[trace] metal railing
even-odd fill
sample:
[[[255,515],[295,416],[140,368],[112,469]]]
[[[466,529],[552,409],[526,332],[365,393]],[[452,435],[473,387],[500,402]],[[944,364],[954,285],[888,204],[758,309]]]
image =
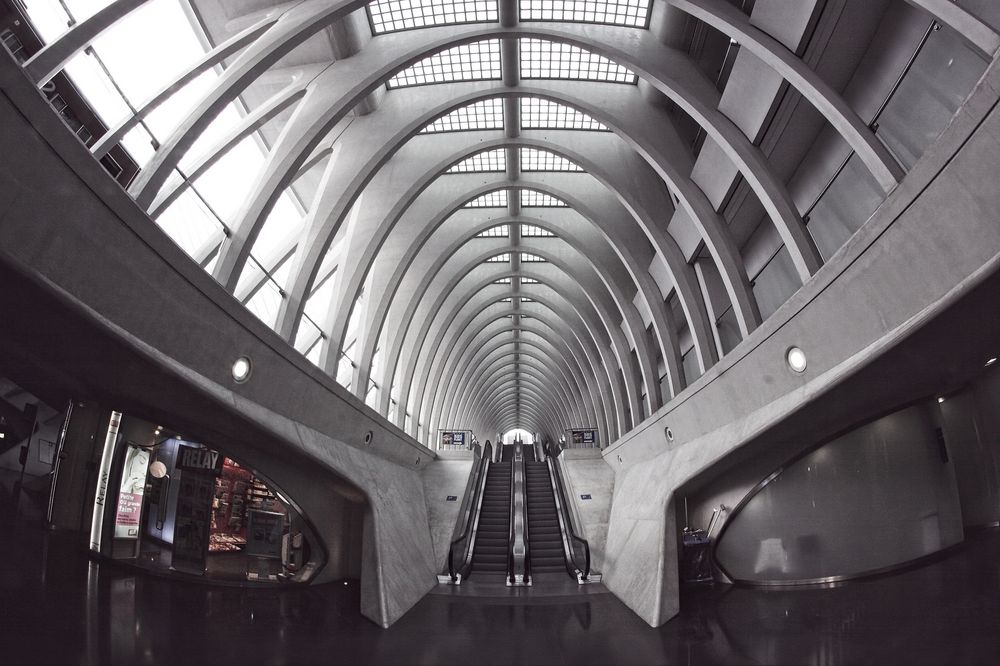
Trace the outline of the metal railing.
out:
[[[590,575],[591,559],[589,542],[575,533],[568,510],[568,500],[561,475],[553,457],[549,456],[546,460],[553,488],[556,507],[556,513],[559,522],[567,568],[567,572],[581,584],[586,582]],[[580,546],[582,550],[583,567],[579,565],[575,546]]]
[[[461,535],[452,541],[449,547],[447,563],[448,567],[448,573],[453,583],[460,585],[462,578],[466,577],[471,563],[481,510],[489,467],[493,461],[493,447],[488,440],[483,449],[481,458],[477,467],[475,480],[473,486],[473,494],[468,505],[464,522],[465,526]],[[455,563],[455,555],[459,545],[464,541],[460,567],[456,572]]]
[[[511,478],[510,521],[508,548],[508,572],[507,585],[512,586],[530,585],[530,549],[528,541],[527,520],[527,513],[525,493],[523,444],[516,441],[513,454]]]

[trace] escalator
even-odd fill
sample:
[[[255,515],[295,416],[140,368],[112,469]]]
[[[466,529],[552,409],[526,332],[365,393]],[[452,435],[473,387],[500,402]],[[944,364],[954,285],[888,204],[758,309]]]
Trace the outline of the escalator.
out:
[[[491,573],[506,574],[508,569],[511,497],[512,462],[508,459],[489,465],[475,539],[471,571],[475,573]],[[512,447],[504,447],[503,453],[507,455],[507,449]]]
[[[532,575],[548,573],[566,573],[567,569],[562,533],[547,462],[535,462],[533,452],[529,452],[525,461],[525,478],[530,570]]]

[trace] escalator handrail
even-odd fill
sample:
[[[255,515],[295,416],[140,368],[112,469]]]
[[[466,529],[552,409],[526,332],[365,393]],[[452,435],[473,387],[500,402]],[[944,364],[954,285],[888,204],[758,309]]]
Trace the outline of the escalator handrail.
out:
[[[485,485],[489,467],[492,462],[492,444],[488,441],[485,446],[476,472],[477,476],[473,487],[475,494],[472,500],[474,507],[470,506],[465,526],[461,535],[452,541],[449,547],[448,558],[448,572],[453,582],[457,582],[460,573],[464,578],[472,559],[475,539],[485,491]],[[454,566],[455,547],[464,539],[466,540],[465,555],[461,568],[456,572]]]
[[[590,574],[591,558],[589,544],[587,540],[576,534],[568,510],[568,503],[560,470],[552,456],[546,458],[550,476],[552,482],[557,511],[557,517],[559,521],[563,538],[564,553],[566,557],[568,573],[582,582],[587,580]],[[580,567],[576,560],[575,550],[566,538],[567,537],[583,545],[585,556],[584,568]]]

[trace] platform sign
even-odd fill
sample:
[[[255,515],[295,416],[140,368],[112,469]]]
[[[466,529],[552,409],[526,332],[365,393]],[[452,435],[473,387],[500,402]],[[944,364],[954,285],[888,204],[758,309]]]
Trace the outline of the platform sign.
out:
[[[440,448],[445,450],[450,449],[464,449],[468,448],[471,437],[471,432],[464,430],[441,430],[440,433]]]
[[[590,448],[598,446],[598,433],[596,429],[590,428],[574,428],[569,431],[568,441],[570,448]]]
[[[150,450],[129,444],[127,450],[118,497],[114,534],[115,538],[138,539],[143,498],[150,457]]]

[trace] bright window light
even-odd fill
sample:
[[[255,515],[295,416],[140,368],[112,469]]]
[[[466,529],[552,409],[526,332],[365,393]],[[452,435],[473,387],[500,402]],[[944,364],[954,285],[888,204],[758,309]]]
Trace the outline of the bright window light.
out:
[[[527,303],[531,303],[535,302],[534,299],[527,297],[522,296],[521,298],[520,296],[520,300],[522,304]]]
[[[604,0],[520,0],[520,20],[525,21],[566,21],[608,24],[647,28],[650,4],[649,0],[626,0],[622,1]]]
[[[512,283],[512,278],[510,277],[505,277],[494,281],[492,284],[504,285],[508,285]]]
[[[535,225],[527,224],[521,224],[520,231],[521,237],[526,238],[549,238],[557,236],[553,233]]]
[[[457,163],[445,172],[451,174],[458,173],[501,172],[506,171],[506,151],[503,149],[496,149],[476,154]]]
[[[547,260],[544,258],[535,254],[525,252],[521,252],[520,259],[522,263],[545,263]]]
[[[451,48],[428,57],[401,71],[386,83],[389,89],[411,86],[461,81],[501,79],[500,40],[486,40]]]
[[[527,147],[520,147],[520,167],[523,172],[563,171],[568,172],[582,172],[583,168],[563,157],[548,151]]]
[[[522,97],[520,103],[521,129],[567,129],[597,131],[610,131],[608,127],[597,121],[590,116],[570,107],[545,99],[534,97]]]
[[[502,189],[489,192],[467,202],[463,207],[468,208],[480,208],[503,207],[507,207],[507,189]]]
[[[375,0],[366,6],[373,34],[377,35],[389,32],[436,25],[482,22],[494,22],[498,20],[498,9],[496,0]]]
[[[509,226],[505,224],[503,225],[498,225],[485,230],[476,235],[477,238],[505,238],[509,237]]]
[[[422,130],[420,134],[441,132],[503,129],[503,101],[499,98],[490,98],[455,110],[437,119]]]
[[[510,253],[501,253],[486,259],[485,263],[506,263],[510,261],[511,257]]]
[[[530,189],[522,189],[520,192],[520,205],[523,207],[566,207],[569,205],[557,198],[545,193]]]
[[[498,302],[505,303],[512,303],[512,297],[507,297],[500,299],[500,301]]]
[[[521,285],[536,284],[540,284],[540,282],[536,279],[528,277],[521,277],[520,280]]]
[[[607,58],[572,45],[529,38],[520,39],[521,77],[527,79],[560,79],[587,80],[633,84],[637,83],[637,75]]]

